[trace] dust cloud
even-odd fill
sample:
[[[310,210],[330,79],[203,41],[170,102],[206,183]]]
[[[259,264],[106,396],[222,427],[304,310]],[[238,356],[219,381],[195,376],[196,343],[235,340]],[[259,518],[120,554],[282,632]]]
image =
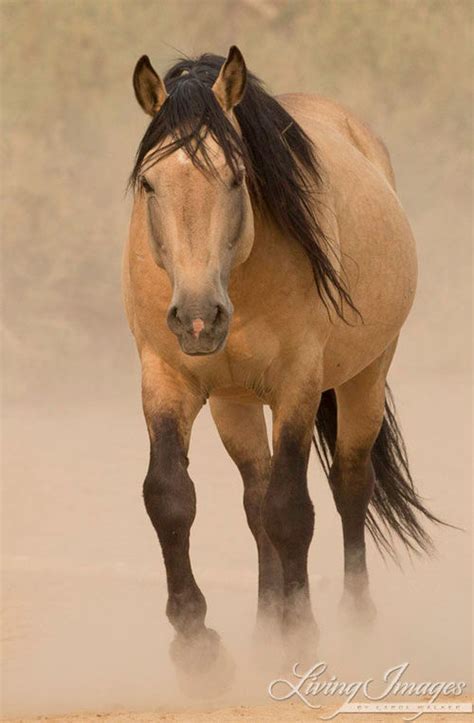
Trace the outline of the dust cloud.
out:
[[[254,652],[252,636],[256,604],[256,551],[244,517],[240,477],[221,445],[206,408],[194,428],[190,457],[199,510],[192,534],[192,556],[196,577],[208,601],[208,624],[219,632],[237,664],[234,683],[218,700],[192,704],[180,693],[167,652],[172,633],[164,615],[166,595],[161,553],[140,499],[148,452],[139,399],[139,366],[122,311],[120,289],[121,248],[126,235],[130,205],[125,188],[135,149],[147,123],[132,95],[131,74],[137,58],[147,52],[158,69],[165,69],[181,51],[191,55],[207,50],[224,54],[233,42],[240,46],[250,67],[276,93],[292,90],[321,92],[350,106],[377,129],[391,150],[400,194],[419,244],[420,280],[416,304],[404,330],[390,376],[418,488],[435,513],[467,531],[433,530],[438,552],[436,559],[404,560],[403,569],[382,562],[371,545],[369,554],[373,595],[380,612],[373,632],[353,637],[339,619],[337,605],[342,583],[342,548],[340,524],[323,474],[313,458],[310,467],[310,488],[316,511],[316,531],[310,559],[313,604],[321,629],[321,648],[314,654],[341,680],[379,679],[388,668],[409,660],[411,680],[470,680],[471,620],[471,415],[468,400],[470,392],[471,68],[472,5],[468,2],[361,0],[355,3],[314,0],[113,1],[2,1],[2,151],[3,325],[2,686],[4,715],[63,714],[88,711],[172,710],[185,706],[244,706],[268,703],[267,684],[279,671],[274,647],[263,659]]]

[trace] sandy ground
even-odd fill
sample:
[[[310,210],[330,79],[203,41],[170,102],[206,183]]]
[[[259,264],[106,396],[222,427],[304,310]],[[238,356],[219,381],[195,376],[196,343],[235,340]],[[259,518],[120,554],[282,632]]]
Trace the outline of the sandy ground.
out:
[[[36,721],[47,721],[51,723],[61,723],[65,721],[72,723],[97,723],[104,721],[110,721],[114,723],[153,723],[157,721],[167,721],[174,723],[203,723],[208,720],[225,723],[237,723],[241,721],[267,721],[295,723],[309,721],[331,716],[337,710],[332,706],[324,706],[317,713],[296,703],[291,702],[249,707],[243,706],[214,709],[203,709],[202,711],[182,710],[171,713],[158,711],[136,714],[118,712],[110,715],[96,714],[73,715],[69,716],[11,719],[6,723],[32,723]],[[439,714],[430,714],[428,720],[437,723],[449,723],[453,721],[459,723],[469,723],[472,719],[472,713],[441,713]],[[401,716],[390,714],[375,714],[370,715],[370,723],[388,723],[397,720],[401,720]],[[340,714],[334,719],[343,723],[348,723],[355,719],[362,722],[362,716],[350,714]],[[463,697],[463,703],[469,700]]]

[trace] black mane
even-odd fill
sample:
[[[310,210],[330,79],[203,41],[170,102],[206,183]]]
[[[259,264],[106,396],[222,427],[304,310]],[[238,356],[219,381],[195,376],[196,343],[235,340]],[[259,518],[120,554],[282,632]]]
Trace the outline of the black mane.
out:
[[[239,162],[245,165],[249,190],[255,206],[269,213],[279,227],[303,246],[311,262],[318,293],[328,309],[328,302],[342,318],[344,303],[356,311],[348,291],[330,259],[331,246],[319,224],[314,212],[314,195],[321,187],[322,181],[315,147],[310,138],[278,101],[265,91],[261,82],[249,72],[244,97],[234,110],[241,132],[241,136],[229,122],[211,90],[225,58],[205,53],[196,60],[186,59],[180,60],[168,71],[164,79],[168,97],[160,110],[152,120],[139,146],[129,184],[135,187],[144,168],[144,157],[158,145],[158,150],[147,158],[145,166],[149,167],[162,157],[182,147],[196,166],[207,172],[215,172],[206,150],[205,140],[208,133],[222,149],[227,163],[237,178]]]

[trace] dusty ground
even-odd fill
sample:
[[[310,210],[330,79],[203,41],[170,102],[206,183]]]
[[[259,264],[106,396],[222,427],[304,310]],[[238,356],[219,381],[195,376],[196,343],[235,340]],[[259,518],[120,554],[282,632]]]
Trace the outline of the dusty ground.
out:
[[[33,415],[22,407],[10,408],[5,433],[3,516],[3,715],[32,717],[39,712],[63,714],[56,720],[67,720],[66,714],[81,710],[115,711],[108,720],[204,720],[202,712],[168,713],[189,704],[178,688],[168,654],[171,630],[164,616],[165,588],[160,551],[143,507],[140,490],[147,459],[146,438],[138,400],[132,396],[118,401],[110,399],[93,408],[82,405],[45,408]],[[410,680],[470,680],[470,550],[468,534],[447,529],[434,530],[439,553],[437,559],[405,561],[403,570],[384,564],[370,547],[373,593],[380,613],[374,631],[362,637],[351,637],[337,615],[342,566],[339,521],[325,480],[313,459],[310,468],[310,486],[318,520],[310,560],[313,603],[321,628],[321,644],[314,660],[326,660],[340,681],[382,676],[386,669],[406,660],[410,662]],[[197,487],[198,513],[192,535],[192,554],[196,576],[207,596],[209,624],[218,630],[238,666],[235,681],[225,696],[210,703],[220,709],[211,715],[217,720],[263,719],[274,714],[276,720],[299,720],[314,714],[300,706],[268,705],[267,686],[277,672],[277,660],[256,661],[251,643],[255,609],[256,565],[254,545],[243,515],[239,474],[226,456],[206,410],[196,424],[191,450],[191,471]],[[447,376],[444,391],[438,390],[437,377],[400,376],[395,365],[393,379],[415,472],[423,494],[433,500],[433,510],[466,529],[470,525],[469,486],[463,483],[468,468],[469,416],[462,417],[468,377]],[[436,396],[444,405],[444,418],[428,413]],[[121,715],[118,711],[157,710],[164,713]],[[460,421],[455,439],[450,433],[451,419]],[[257,719],[250,705],[259,705]]]
[[[113,723],[154,723],[160,721],[167,721],[171,723],[204,723],[209,720],[221,723],[238,723],[242,721],[272,721],[280,723],[295,723],[318,720],[320,716],[329,716],[335,712],[335,708],[325,706],[317,713],[296,703],[277,703],[272,705],[248,707],[243,706],[196,711],[185,709],[171,713],[158,711],[136,714],[118,712],[110,715],[90,714],[55,717],[46,717],[11,719],[5,723],[31,723],[42,721],[50,723],[102,723],[102,721]],[[430,714],[429,718],[421,718],[436,723],[470,723],[473,715],[461,713],[442,713],[438,714]],[[393,723],[397,720],[401,720],[401,716],[390,714],[371,714],[369,723]],[[361,717],[348,714],[341,714],[334,719],[343,723],[349,723],[355,719],[363,721]]]

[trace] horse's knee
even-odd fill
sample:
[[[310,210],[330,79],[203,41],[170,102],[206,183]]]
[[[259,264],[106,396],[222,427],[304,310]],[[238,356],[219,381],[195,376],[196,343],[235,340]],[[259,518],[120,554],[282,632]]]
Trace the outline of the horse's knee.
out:
[[[271,541],[280,554],[306,552],[312,539],[314,528],[314,515],[313,506],[308,493],[305,482],[295,488],[284,479],[277,484],[273,482],[268,489],[263,506],[263,521],[264,527]]]
[[[259,490],[253,489],[246,489],[244,492],[244,507],[248,524],[249,527],[254,536],[258,536],[262,528],[262,522],[261,513],[263,497]]]
[[[241,473],[244,480],[244,492],[243,501],[247,520],[250,530],[257,539],[263,529],[262,512],[263,503],[266,489],[268,483],[253,469]]]
[[[163,547],[168,547],[179,543],[189,535],[189,531],[194,520],[196,509],[196,504],[194,486],[185,469],[177,469],[172,472],[168,470],[167,475],[151,464],[143,485],[143,495],[146,509]]]
[[[170,416],[162,416],[155,419],[152,426],[150,462],[148,472],[143,485],[143,495],[146,509],[163,547],[178,544],[187,537],[195,516],[196,503],[194,486],[187,472],[187,458],[181,437],[177,420]]]
[[[373,493],[375,482],[370,449],[365,448],[343,455],[336,453],[329,475],[329,482],[338,512],[342,516],[348,508],[352,509],[367,508]]]
[[[313,506],[308,492],[306,475],[307,471],[307,457],[302,451],[298,436],[284,430],[279,440],[277,450],[273,460],[270,482],[265,498],[263,508],[263,520],[265,529],[270,539],[281,555],[297,556],[302,553],[306,554],[313,535],[314,527],[314,515]]]

